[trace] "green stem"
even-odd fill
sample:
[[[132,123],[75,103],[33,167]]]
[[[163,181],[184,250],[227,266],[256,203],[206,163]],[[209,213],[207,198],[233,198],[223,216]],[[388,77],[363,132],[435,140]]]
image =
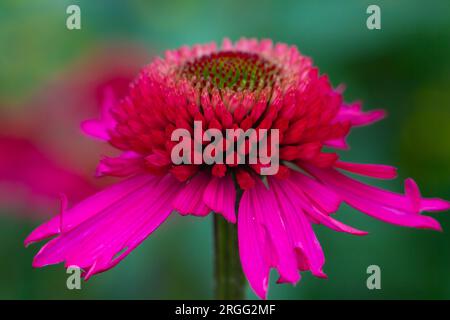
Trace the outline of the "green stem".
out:
[[[214,229],[215,273],[215,293],[216,299],[225,300],[240,300],[245,298],[245,278],[242,271],[238,249],[237,224],[228,223],[220,214],[214,214]],[[236,203],[238,203],[240,199],[240,195],[239,193]]]

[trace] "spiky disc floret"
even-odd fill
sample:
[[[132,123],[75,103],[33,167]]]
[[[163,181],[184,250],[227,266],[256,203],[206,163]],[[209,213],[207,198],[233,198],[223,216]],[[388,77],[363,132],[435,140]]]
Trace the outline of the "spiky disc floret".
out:
[[[272,88],[275,82],[280,75],[280,71],[277,66],[257,54],[237,51],[223,51],[202,56],[191,61],[186,62],[180,69],[180,77],[188,79],[194,87],[203,87],[212,86],[218,89],[231,88],[234,92],[247,90],[251,92],[263,89],[267,87]]]

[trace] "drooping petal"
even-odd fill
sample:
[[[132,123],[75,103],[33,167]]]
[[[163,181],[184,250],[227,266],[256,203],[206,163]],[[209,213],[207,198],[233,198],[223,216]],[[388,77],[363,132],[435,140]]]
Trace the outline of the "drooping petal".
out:
[[[248,196],[241,200],[239,208],[238,221],[238,235],[240,259],[244,273],[251,287],[260,298],[266,299],[268,287],[270,266],[265,256],[264,249],[266,240],[264,227],[256,222],[255,214]]]
[[[323,196],[322,201],[330,195],[337,199],[337,195],[332,191],[325,191],[327,188],[311,178],[298,173],[283,181],[282,182],[283,191],[293,204],[294,203],[298,210],[302,210],[312,221],[319,223],[333,230],[340,232],[344,232],[356,235],[366,235],[367,232],[356,229],[338,221],[332,218],[330,214],[336,211],[337,207],[327,207],[321,204],[309,196],[307,184],[313,182],[316,186],[319,185],[322,187],[316,189],[321,191]],[[328,210],[332,208],[332,212]]]
[[[397,175],[397,169],[394,167],[386,165],[372,164],[363,164],[340,161],[335,162],[335,167],[340,169],[361,175],[381,179],[394,179]]]
[[[406,196],[410,199],[412,206],[413,210],[417,212],[424,211],[444,211],[450,209],[450,202],[437,198],[422,198],[420,191],[418,186],[414,180],[410,178],[405,180],[405,192]]]
[[[84,133],[90,136],[101,140],[108,141],[110,137],[109,131],[113,129],[115,124],[115,121],[110,112],[110,111],[116,102],[116,98],[114,92],[111,88],[106,88],[104,92],[104,96],[102,101],[101,110],[101,114],[100,119],[95,119],[83,121],[81,124],[81,128]]]
[[[96,176],[100,177],[102,176],[106,176],[125,177],[137,174],[144,171],[144,160],[142,156],[133,152],[129,151],[130,152],[124,152],[119,156],[114,158],[112,157],[105,157],[101,159],[96,171]]]
[[[83,222],[107,208],[112,204],[121,200],[144,185],[156,179],[156,178],[150,175],[140,175],[128,179],[113,185],[106,189],[82,201],[69,210],[65,211],[63,219],[64,221],[63,230],[61,230],[60,216],[56,216],[38,227],[25,239],[25,245],[28,245],[34,242],[40,241],[64,231],[69,231]]]
[[[171,175],[166,176],[155,178],[153,177],[130,193],[124,196],[120,200],[114,199],[103,209],[69,230],[63,230],[60,235],[46,244],[36,256],[33,262],[33,266],[37,267],[64,262],[66,266],[76,265],[85,271],[85,278],[113,267],[125,257],[159,226],[169,215],[173,209],[170,200],[180,191],[180,185]],[[101,202],[100,206],[105,205]]]
[[[352,126],[363,126],[371,124],[378,121],[382,119],[386,116],[386,112],[381,109],[373,110],[366,112],[362,111],[361,103],[357,102],[352,104],[342,104],[336,117],[334,120],[339,123],[348,123]],[[340,149],[348,149],[346,138],[347,134],[325,141],[325,145],[329,147]]]
[[[379,109],[366,112],[362,111],[361,103],[357,102],[349,105],[342,105],[337,116],[336,120],[340,122],[346,121],[350,121],[353,126],[362,126],[371,124],[384,118],[386,114],[384,110]]]
[[[306,170],[319,179],[325,185],[331,188],[346,202],[353,207],[373,217],[386,222],[407,227],[425,228],[441,230],[439,223],[435,219],[420,214],[422,210],[435,211],[445,210],[449,208],[449,203],[439,199],[420,199],[420,204],[418,207],[418,201],[410,196],[395,193],[367,185],[346,176],[334,169],[319,169],[305,164]]]
[[[212,177],[207,187],[204,192],[203,199],[204,203],[215,212],[222,214],[226,220],[232,223],[236,223],[235,205],[236,199],[236,191],[234,183],[230,174],[226,176],[221,178],[217,177]]]
[[[292,182],[294,186],[301,185],[301,190],[310,198],[313,203],[321,208],[328,214],[335,213],[338,209],[342,200],[334,191],[326,187],[318,181],[315,180],[309,177],[304,174],[293,171],[289,179],[288,180]]]
[[[297,271],[297,263],[294,255],[294,251],[289,242],[287,234],[274,193],[267,189],[262,182],[258,180],[254,188],[244,191],[239,207],[238,222],[238,231],[239,249],[243,270],[252,288],[259,297],[266,298],[268,285],[268,281],[270,266],[277,269],[281,278],[288,282],[295,283],[299,280],[299,275]]]
[[[201,172],[196,175],[190,180],[186,183],[173,202],[173,206],[180,214],[184,215],[191,214],[197,216],[204,216],[208,214],[212,210],[204,203],[204,194],[207,187],[210,181],[210,175],[204,172]]]
[[[289,237],[292,249],[297,253],[297,259],[300,270],[310,270],[315,276],[322,277],[326,277],[322,269],[325,260],[324,255],[319,242],[316,237],[310,221],[305,213],[295,200],[297,198],[292,190],[290,190],[285,180],[269,179],[269,183],[271,190],[276,196],[283,220],[285,225],[286,231]]]

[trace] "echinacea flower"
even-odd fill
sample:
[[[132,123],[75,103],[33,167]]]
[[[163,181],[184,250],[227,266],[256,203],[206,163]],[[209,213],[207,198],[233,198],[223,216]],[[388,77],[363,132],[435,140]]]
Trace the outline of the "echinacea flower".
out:
[[[346,149],[346,137],[352,127],[370,124],[384,117],[382,110],[363,112],[359,103],[345,104],[340,89],[333,89],[327,76],[319,75],[310,58],[301,55],[296,48],[280,43],[274,45],[270,40],[241,39],[235,43],[225,39],[219,49],[215,44],[197,45],[166,52],[165,58],[158,58],[145,68],[131,85],[127,96],[119,102],[111,101],[105,105],[100,119],[83,122],[83,129],[88,133],[107,142],[123,152],[119,157],[107,157],[101,160],[97,171],[99,175],[123,177],[122,181],[88,198],[35,229],[24,242],[28,244],[55,236],[36,255],[32,265],[37,267],[64,262],[66,266],[75,265],[83,269],[85,278],[112,268],[132,251],[175,211],[183,215],[207,216],[211,211],[220,214],[231,224],[237,223],[240,260],[249,284],[259,297],[267,298],[269,271],[275,267],[282,283],[296,283],[300,278],[300,271],[309,271],[317,277],[325,277],[323,252],[313,230],[313,224],[322,224],[336,231],[362,235],[366,233],[339,222],[331,216],[343,202],[377,219],[397,225],[440,230],[440,223],[420,212],[447,210],[450,204],[444,200],[423,198],[413,180],[407,178],[403,195],[369,186],[347,176],[345,171],[382,180],[396,177],[396,168],[384,165],[348,163],[340,160],[336,152],[324,152],[324,148]],[[176,129],[193,130],[194,121],[201,121],[205,129],[278,129],[280,168],[275,175],[261,177],[262,163],[231,165],[222,163],[208,164],[174,164],[170,156],[175,143],[171,138]],[[237,197],[239,202],[235,213]]]

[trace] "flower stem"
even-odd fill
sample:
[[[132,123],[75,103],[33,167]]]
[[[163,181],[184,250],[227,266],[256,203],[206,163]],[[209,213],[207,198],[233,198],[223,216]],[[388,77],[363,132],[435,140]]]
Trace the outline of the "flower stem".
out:
[[[237,224],[228,223],[220,214],[214,214],[214,229],[215,263],[215,295],[216,299],[225,300],[237,300],[245,298],[245,278],[242,271],[238,249]],[[238,194],[237,203],[239,202],[240,197]]]

